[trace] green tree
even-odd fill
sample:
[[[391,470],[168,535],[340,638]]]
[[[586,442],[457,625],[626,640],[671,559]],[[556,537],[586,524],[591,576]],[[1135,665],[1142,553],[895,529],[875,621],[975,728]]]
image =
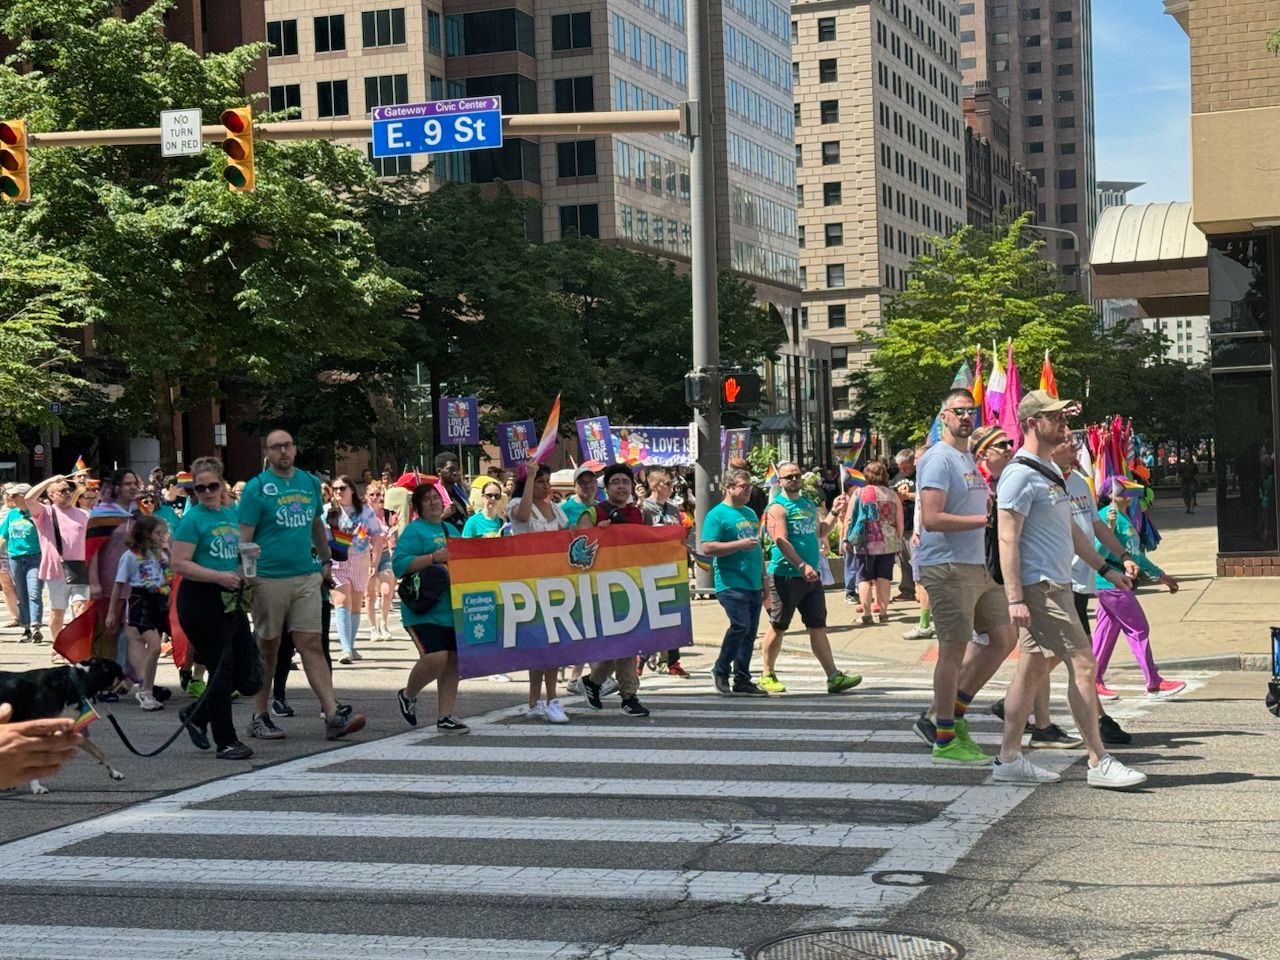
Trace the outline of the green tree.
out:
[[[163,160],[154,146],[35,150],[32,206],[4,212],[9,225],[32,249],[45,249],[85,268],[87,293],[97,312],[93,341],[96,376],[124,386],[116,405],[127,425],[149,429],[160,439],[162,463],[174,464],[173,413],[221,395],[228,383],[238,383],[265,417],[279,418],[281,399],[308,411],[323,385],[354,375],[362,390],[333,393],[343,428],[313,430],[327,442],[360,442],[368,432],[364,397],[381,390],[380,373],[400,360],[398,335],[409,290],[389,274],[362,222],[363,199],[377,187],[371,169],[358,150],[314,142],[256,144],[257,192],[232,195],[221,180],[224,157],[211,145],[198,157]],[[0,19],[0,34],[24,39],[0,71],[0,98],[38,130],[155,126],[160,109],[200,106],[207,118],[243,101],[242,80],[262,52],[262,44],[204,58],[164,37],[163,15],[172,3],[161,1],[128,20],[119,18],[114,0],[9,0]]]
[[[872,423],[894,441],[918,441],[926,435],[941,400],[962,360],[973,363],[975,347],[983,347],[984,358],[996,341],[1003,363],[1006,340],[1011,338],[1024,385],[1037,380],[1044,351],[1049,348],[1061,394],[1082,397],[1084,381],[1103,350],[1105,338],[1098,338],[1096,318],[1088,304],[1061,289],[1058,269],[1040,256],[1041,242],[1028,237],[1025,218],[984,231],[967,225],[947,238],[930,238],[935,249],[913,261],[908,288],[885,305],[883,328],[870,361],[863,400]]]

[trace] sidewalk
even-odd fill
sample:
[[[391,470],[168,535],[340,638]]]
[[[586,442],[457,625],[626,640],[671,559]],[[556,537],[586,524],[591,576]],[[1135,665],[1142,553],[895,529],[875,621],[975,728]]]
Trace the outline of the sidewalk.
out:
[[[1216,539],[1216,510],[1213,505],[1201,506],[1194,515],[1186,515],[1180,502],[1168,500],[1155,506],[1154,519],[1164,538],[1151,559],[1180,581],[1181,589],[1175,596],[1158,584],[1146,584],[1138,592],[1151,625],[1153,647],[1161,667],[1182,668],[1271,670],[1270,627],[1280,624],[1280,581],[1275,578],[1215,578]],[[839,663],[852,657],[861,662],[876,661],[905,665],[933,660],[934,641],[904,641],[901,636],[915,622],[919,612],[914,604],[892,604],[889,623],[855,627],[853,607],[845,605],[838,588],[827,593],[831,643]],[[719,647],[726,620],[714,600],[694,601],[694,628],[696,644]],[[793,628],[785,640],[787,648],[808,650],[803,630]],[[1132,665],[1122,646],[1113,666],[1122,670]]]

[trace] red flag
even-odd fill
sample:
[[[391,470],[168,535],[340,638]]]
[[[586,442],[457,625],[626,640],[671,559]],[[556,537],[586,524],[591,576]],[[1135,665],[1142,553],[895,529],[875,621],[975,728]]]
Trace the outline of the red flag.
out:
[[[175,665],[180,669],[189,667],[193,661],[191,644],[181,625],[178,615],[178,593],[182,583],[182,577],[175,574],[172,580],[169,600],[168,615],[169,634],[172,640],[172,654]]]
[[[1058,396],[1058,389],[1053,369],[1050,360],[1050,351],[1046,349],[1043,358],[1039,384],[1039,389],[1045,391],[1052,397],[1056,399]]]

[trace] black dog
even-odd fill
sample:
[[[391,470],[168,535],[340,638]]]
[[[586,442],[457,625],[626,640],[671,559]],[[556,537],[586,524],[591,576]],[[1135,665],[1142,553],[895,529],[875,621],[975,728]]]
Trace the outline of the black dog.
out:
[[[0,672],[0,703],[9,703],[13,709],[13,722],[59,717],[70,707],[75,707],[101,693],[113,692],[124,685],[125,677],[119,665],[114,661],[102,658],[93,658],[78,664],[19,672]],[[82,748],[106,769],[112,780],[122,780],[125,776],[108,764],[104,752],[86,737],[81,744]],[[33,779],[31,789],[34,794],[49,793],[47,788]]]

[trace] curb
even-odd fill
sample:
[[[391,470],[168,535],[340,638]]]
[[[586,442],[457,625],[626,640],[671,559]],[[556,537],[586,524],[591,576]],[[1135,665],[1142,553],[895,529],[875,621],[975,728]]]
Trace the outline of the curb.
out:
[[[1159,667],[1175,669],[1266,672],[1270,673],[1272,669],[1272,657],[1267,653],[1233,653],[1170,659],[1161,658]]]

